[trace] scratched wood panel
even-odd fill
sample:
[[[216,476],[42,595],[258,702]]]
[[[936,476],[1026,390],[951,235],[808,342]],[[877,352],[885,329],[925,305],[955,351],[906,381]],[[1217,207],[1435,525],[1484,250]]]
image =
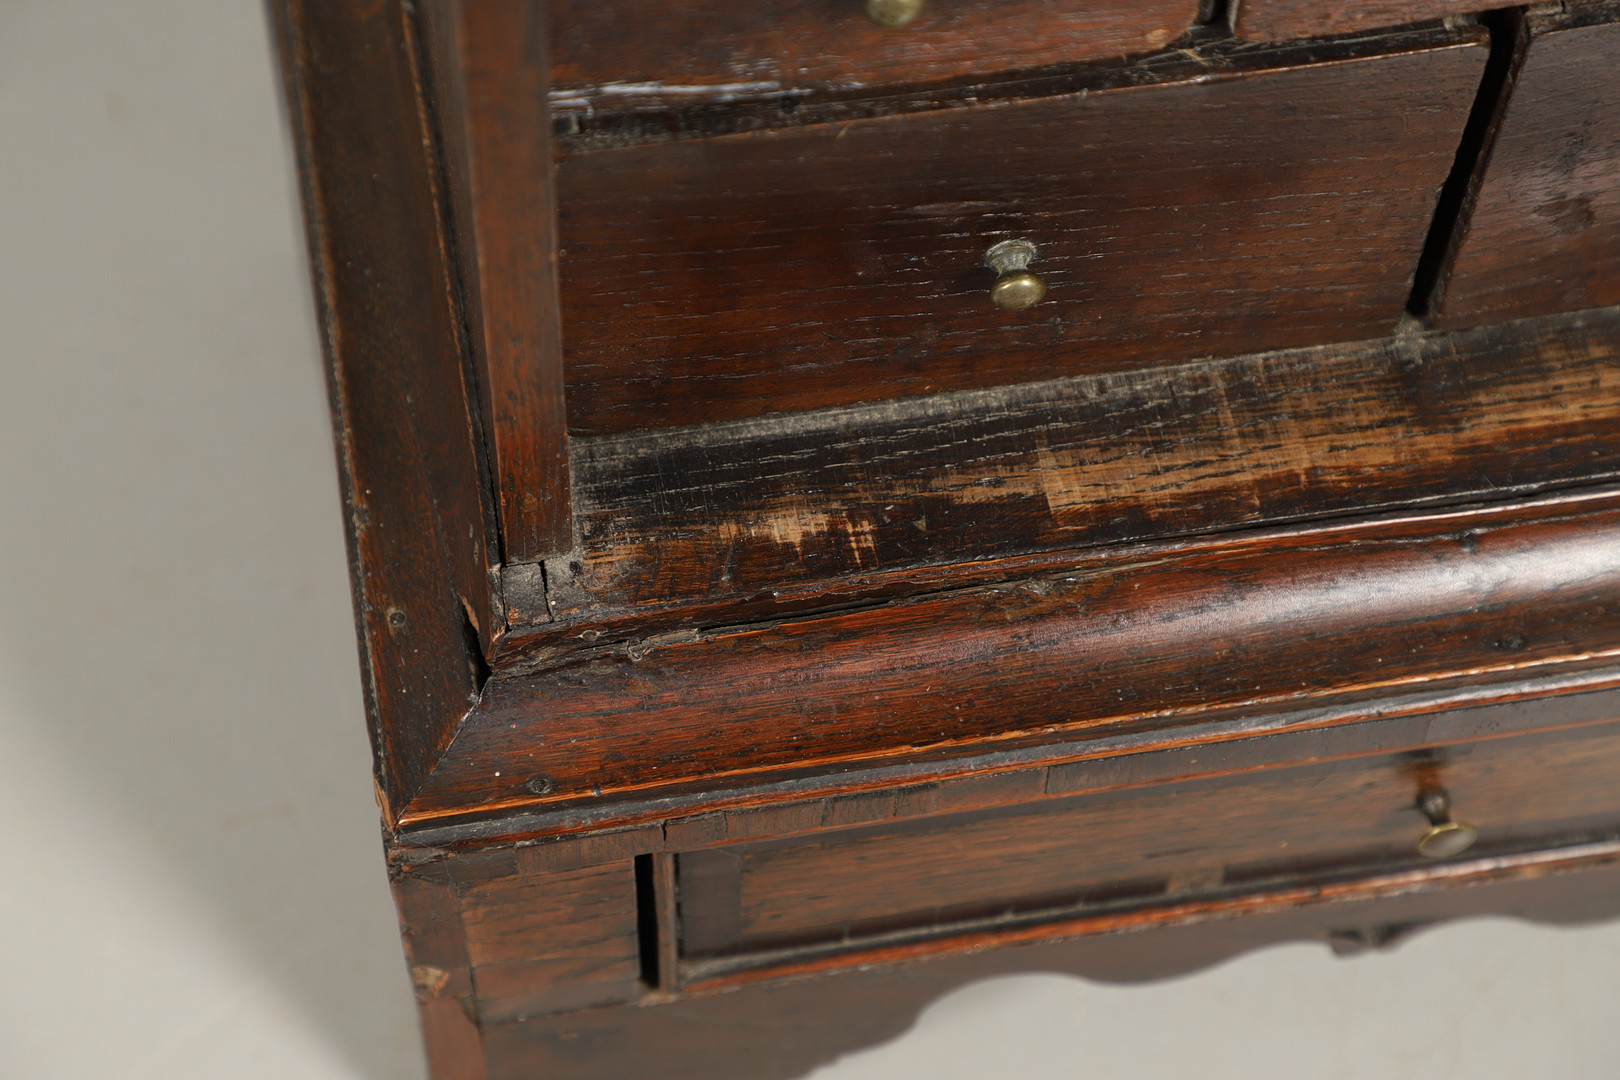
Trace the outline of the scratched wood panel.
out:
[[[774,948],[1073,905],[1081,902],[1184,891],[1194,879],[1206,890],[1241,879],[1358,866],[1371,871],[1420,860],[1415,844],[1430,824],[1416,805],[1420,790],[1446,790],[1455,815],[1479,828],[1479,850],[1620,824],[1620,729],[1608,726],[1435,749],[1427,760],[1404,755],[1302,766],[1242,777],[1141,788],[1100,797],[1052,800],[1037,809],[963,816],[728,847],[680,855],[684,944],[689,957],[741,949]],[[730,877],[721,883],[712,864],[724,865]]]
[[[553,47],[552,111],[563,116],[688,106],[698,102],[930,82],[1154,50],[1179,37],[1199,16],[1199,0],[1140,0],[1126,5],[1107,0],[935,0],[906,28],[880,28],[866,17],[862,0],[778,0],[772,3],[742,4],[711,0],[656,5],[634,4],[626,0],[551,0],[549,11]]]
[[[1498,0],[1344,0],[1329,3],[1322,0],[1231,0],[1233,32],[1240,38],[1275,41],[1323,35],[1344,34],[1453,16],[1466,15],[1483,10],[1509,6]]]
[[[1603,4],[1562,13],[1533,13],[1526,18],[1527,47],[1463,217],[1434,309],[1435,326],[1459,327],[1546,313],[1620,303],[1620,134],[1620,4]]]
[[[589,798],[640,799],[682,785],[726,788],[819,771],[1168,727],[1225,709],[1262,713],[1355,694],[1384,695],[1461,680],[1509,680],[1613,656],[1620,647],[1620,511],[1601,500],[1560,514],[1555,503],[1480,515],[1460,530],[1454,520],[1391,521],[1362,530],[1318,531],[1164,557],[797,619],[707,629],[662,642],[619,643],[580,653],[537,675],[491,679],[481,703],[409,810],[411,824],[468,812],[512,810]],[[489,762],[514,763],[494,777]]]
[[[1620,312],[1604,311],[1446,335],[1406,334],[1381,341],[1179,366],[671,432],[576,440],[580,548],[547,564],[547,581],[560,625],[531,641],[551,647],[614,634],[614,619],[630,620],[633,635],[720,618],[761,617],[853,597],[943,587],[925,568],[949,565],[958,584],[1001,566],[993,557],[1192,534],[1205,531],[1602,479],[1620,473]],[[525,607],[524,594],[508,585],[507,603]],[[516,633],[507,642],[515,659],[524,652]]]
[[[1168,59],[1113,73],[1111,83],[1080,92],[566,155],[556,167],[569,428],[576,435],[618,433],[825,407],[1382,335],[1400,319],[1438,190],[1451,164],[1488,53],[1483,29],[1466,27],[1366,38],[1327,49],[1277,47]],[[985,249],[1014,235],[1034,241],[1048,299],[1022,313],[999,312],[989,301]]]

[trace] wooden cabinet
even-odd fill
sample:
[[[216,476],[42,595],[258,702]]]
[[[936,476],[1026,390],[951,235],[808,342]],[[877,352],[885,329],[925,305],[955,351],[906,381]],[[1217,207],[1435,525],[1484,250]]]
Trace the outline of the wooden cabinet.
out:
[[[1620,903],[1620,311],[1611,309],[1606,118],[1610,6],[1480,12],[1460,4],[931,3],[906,27],[875,27],[857,2],[660,8],[534,0],[278,1],[277,16],[328,361],[385,840],[435,1077],[787,1077],[902,1028],[927,1000],[967,978],[1034,967],[1128,980],[1185,971],[1266,942],[1312,937],[1355,950],[1460,914],[1594,919]],[[1027,301],[999,308],[990,288],[1018,276]]]

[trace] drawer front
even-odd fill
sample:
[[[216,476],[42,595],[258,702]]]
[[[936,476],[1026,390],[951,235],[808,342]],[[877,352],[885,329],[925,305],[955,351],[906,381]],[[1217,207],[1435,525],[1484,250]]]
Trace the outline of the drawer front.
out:
[[[1620,304],[1620,200],[1620,5],[1606,4],[1558,15],[1529,15],[1524,27],[1525,53],[1488,152],[1471,206],[1466,206],[1450,269],[1434,307],[1436,325],[1452,328],[1571,310]]]
[[[717,0],[648,5],[621,0],[551,0],[552,108],[560,116],[654,109],[817,91],[870,91],[881,86],[933,82],[1155,50],[1180,36],[1198,17],[1198,0],[931,0],[909,24],[893,28],[878,26],[866,15],[863,0],[792,0],[747,4]]]
[[[1307,66],[1235,71],[1151,85],[576,154],[558,163],[563,333],[571,431],[598,434],[753,416],[1382,335],[1399,321],[1439,186],[1448,172],[1486,57],[1482,34],[1472,29],[1401,36],[1402,49]],[[1000,311],[991,303],[987,248],[1010,237],[1032,240],[1047,298],[1024,311]]]
[[[1375,28],[1396,26],[1457,15],[1464,15],[1490,8],[1504,6],[1499,0],[1340,0],[1334,3],[1324,3],[1320,0],[1234,0],[1232,21],[1235,35],[1251,40],[1271,41],[1359,32]]]
[[[691,852],[679,856],[682,955],[696,960],[766,949],[862,940],[877,934],[945,928],[971,920],[1057,912],[1100,901],[1149,900],[1285,878],[1296,882],[1343,871],[1376,871],[1425,861],[1416,846],[1432,824],[1417,805],[1420,792],[1444,790],[1455,818],[1477,827],[1478,840],[1469,852],[1499,851],[1620,827],[1620,724],[1587,728],[1463,744],[1422,756],[1386,755],[1089,794],[978,817],[954,816]]]

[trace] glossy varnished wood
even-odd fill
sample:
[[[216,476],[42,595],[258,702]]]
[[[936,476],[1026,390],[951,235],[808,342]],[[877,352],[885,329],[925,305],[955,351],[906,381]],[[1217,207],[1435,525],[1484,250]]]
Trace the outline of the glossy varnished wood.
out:
[[[1521,58],[1506,93],[1472,191],[1463,208],[1457,237],[1434,309],[1434,324],[1444,327],[1469,326],[1532,315],[1620,303],[1620,276],[1613,270],[1620,259],[1620,74],[1620,4],[1573,6],[1570,12],[1540,11],[1526,16]]]
[[[489,587],[494,523],[482,472],[470,371],[464,363],[451,270],[412,23],[398,3],[347,4],[278,0],[272,3],[297,150],[343,492],[367,705],[385,814],[405,803],[474,701],[483,677],[483,654],[503,627]]]
[[[1611,499],[1573,506],[1556,518],[1545,505],[1498,513],[1299,532],[1296,536],[1143,557],[1140,561],[780,622],[716,628],[607,646],[562,658],[533,675],[491,679],[482,702],[405,815],[413,822],[464,812],[643,793],[678,784],[729,785],[782,770],[834,769],[933,750],[957,753],[1007,740],[1055,741],[1068,733],[1167,723],[1171,717],[1230,708],[1257,711],[1360,691],[1386,693],[1450,679],[1488,679],[1620,653],[1620,512]],[[535,774],[547,778],[543,795],[524,787]],[[521,763],[497,778],[487,764]]]
[[[1046,567],[1069,565],[1063,550],[1270,523],[1620,476],[1620,312],[1605,312],[1450,335],[1404,332],[1392,339],[811,414],[798,418],[576,441],[580,549],[547,565],[547,595],[508,585],[511,654],[580,642],[580,635],[633,637],[881,595],[895,595],[1034,571],[1013,554],[1051,552]],[[549,603],[560,623],[526,636],[527,613]]]
[[[1451,165],[1487,56],[1484,31],[1466,26],[1343,43],[1172,54],[1108,73],[1102,84],[1051,96],[947,107],[569,154],[556,167],[569,424],[575,434],[619,433],[1153,365],[1388,333],[1401,315],[1438,187]],[[1033,240],[1048,299],[1023,313],[1000,312],[989,303],[985,249],[1014,235]]]
[[[623,0],[551,0],[549,7],[554,41],[553,109],[562,117],[689,106],[695,101],[721,101],[928,82],[1156,50],[1180,36],[1199,15],[1199,0],[1145,0],[1124,5],[1104,0],[952,0],[931,5],[908,27],[888,30],[871,24],[860,0],[807,0],[754,4],[707,0],[665,5],[642,5]]]
[[[541,8],[529,0],[433,0],[421,6],[429,63],[434,78],[435,112],[458,228],[455,238],[464,306],[474,356],[480,367],[483,411],[479,433],[488,441],[498,483],[505,562],[525,562],[569,548],[572,539],[556,274],[555,225],[552,201],[550,121],[546,106],[548,37]]]

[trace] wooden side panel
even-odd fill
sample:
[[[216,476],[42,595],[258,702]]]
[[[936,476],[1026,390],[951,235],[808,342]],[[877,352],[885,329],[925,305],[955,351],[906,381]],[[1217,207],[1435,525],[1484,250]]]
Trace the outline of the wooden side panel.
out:
[[[616,433],[819,408],[1382,335],[1401,317],[1438,188],[1450,168],[1488,53],[1479,28],[1427,32],[1360,46],[1389,53],[1296,66],[1306,58],[1281,49],[1176,69],[1174,80],[1145,67],[1119,85],[1089,92],[574,154],[557,165],[569,429],[579,435]],[[990,303],[986,249],[1011,236],[1033,240],[1048,298],[1025,312],[1000,312]]]
[[[1530,41],[1461,225],[1433,312],[1436,326],[1459,327],[1560,311],[1620,304],[1620,108],[1620,3],[1574,9],[1574,15],[1532,14],[1525,19]]]
[[[563,626],[540,644],[577,639],[581,631],[642,636],[697,623],[769,616],[855,597],[891,595],[1031,572],[991,557],[1071,549],[1377,509],[1440,499],[1457,500],[1620,476],[1620,313],[1605,312],[1449,334],[1404,335],[1387,340],[808,414],[798,418],[582,441],[576,446],[582,549],[548,564],[549,597]],[[1073,565],[1073,554],[1052,555],[1052,568]]]
[[[1509,6],[1498,0],[1302,0],[1230,0],[1234,32],[1238,37],[1258,41],[1275,41],[1359,32],[1379,27],[1389,27],[1457,15],[1467,15],[1484,9]]]
[[[460,908],[454,886],[443,879],[416,876],[407,872],[396,877],[393,887],[407,959],[419,1009],[432,1080],[485,1080],[484,1058]]]
[[[458,253],[473,347],[481,368],[484,409],[498,485],[505,557],[507,563],[532,561],[571,547],[568,462],[559,320],[549,114],[547,110],[548,42],[542,5],[526,0],[432,0],[423,10],[456,211]]]
[[[693,632],[668,640],[605,648],[532,677],[492,680],[481,710],[410,810],[413,823],[463,811],[507,809],[651,792],[673,785],[738,786],[744,778],[897,760],[1148,728],[1228,708],[1252,715],[1350,694],[1383,696],[1452,681],[1492,681],[1604,661],[1620,653],[1620,510],[1596,502],[1555,520],[1545,507],[1345,530],[1306,530],[1292,538],[1211,550],[798,620]],[[493,778],[488,762],[521,761],[524,768]],[[546,778],[546,795],[531,794],[535,774]]]
[[[1415,804],[1421,783],[1445,787],[1456,815],[1480,828],[1479,850],[1620,825],[1620,732],[1611,726],[1435,749],[1436,765],[1420,778],[1409,755],[1338,762],[1048,802],[1030,811],[961,817],[715,849],[680,856],[683,933],[688,955],[842,939],[954,920],[993,917],[1124,895],[1177,893],[1181,881],[1199,879],[1206,891],[1243,877],[1361,867],[1370,871],[1420,861],[1415,844],[1429,824]]]
[[[697,102],[929,82],[1158,49],[1182,34],[1198,18],[1199,0],[1137,0],[1129,5],[1107,0],[937,0],[903,30],[877,27],[865,16],[861,0],[781,0],[745,5],[716,0],[648,5],[622,0],[550,0],[554,63],[553,110],[563,116],[685,106]]]
[[[570,870],[516,875],[472,885],[462,892],[462,916],[481,1022],[490,1024],[527,1016],[636,1000],[641,991],[637,926],[636,891],[632,864],[626,861]]]
[[[398,2],[352,4],[275,0],[282,63],[300,168],[320,326],[328,369],[367,702],[385,814],[402,805],[449,742],[479,690],[482,656],[494,635],[486,508],[435,180],[409,23]]]

